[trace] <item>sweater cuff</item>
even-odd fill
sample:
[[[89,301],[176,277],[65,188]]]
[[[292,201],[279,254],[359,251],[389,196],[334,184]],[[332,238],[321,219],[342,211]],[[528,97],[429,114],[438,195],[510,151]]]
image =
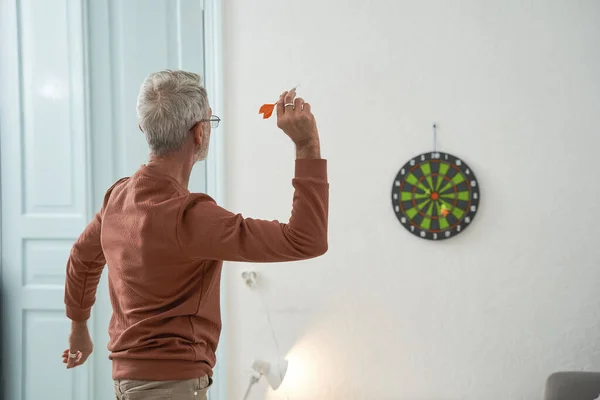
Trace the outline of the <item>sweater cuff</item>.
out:
[[[90,317],[91,312],[91,308],[83,309],[75,308],[67,306],[66,309],[66,316],[73,321],[78,322],[82,322],[87,321]]]
[[[327,182],[328,177],[327,174],[327,160],[323,159],[301,159],[295,161],[295,178],[311,178]]]

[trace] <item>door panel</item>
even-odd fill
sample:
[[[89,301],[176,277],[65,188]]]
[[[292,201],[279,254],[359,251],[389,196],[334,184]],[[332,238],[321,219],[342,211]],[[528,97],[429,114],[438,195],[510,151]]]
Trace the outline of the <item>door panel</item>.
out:
[[[87,388],[87,371],[81,370],[74,373],[66,373],[63,367],[59,368],[56,364],[58,358],[56,349],[65,347],[65,338],[69,333],[69,324],[65,324],[64,310],[45,310],[39,309],[27,308],[23,315],[23,362],[26,367],[26,372],[23,377],[23,399],[42,399],[46,398],[61,399],[81,399],[86,398]],[[53,369],[48,369],[49,364],[53,364]]]
[[[1,141],[2,199],[2,288],[4,300],[5,381],[10,399],[40,399],[49,391],[57,398],[72,399],[88,398],[89,368],[83,367],[73,375],[65,372],[60,355],[65,346],[70,324],[64,315],[63,292],[66,260],[72,243],[88,222],[90,215],[89,158],[86,146],[88,130],[86,124],[83,7],[83,0],[20,0],[2,2],[2,42],[4,53],[0,78],[2,89]]]

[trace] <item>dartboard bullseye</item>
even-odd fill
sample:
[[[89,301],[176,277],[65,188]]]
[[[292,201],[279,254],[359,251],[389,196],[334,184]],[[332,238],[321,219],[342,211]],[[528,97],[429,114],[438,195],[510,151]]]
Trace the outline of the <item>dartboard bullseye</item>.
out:
[[[464,231],[473,221],[479,207],[480,195],[478,182],[473,172],[464,161],[450,154],[439,152],[421,154],[409,161],[401,168],[396,177],[392,189],[392,205],[398,219],[407,230],[420,238],[432,240],[441,240],[453,237]]]

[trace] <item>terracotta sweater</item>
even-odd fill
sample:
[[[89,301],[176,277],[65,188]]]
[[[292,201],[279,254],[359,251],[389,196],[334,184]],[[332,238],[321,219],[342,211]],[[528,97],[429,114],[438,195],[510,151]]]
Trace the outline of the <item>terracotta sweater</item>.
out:
[[[143,165],[132,177],[121,179],[107,191],[102,208],[74,244],[67,266],[65,295],[66,313],[71,320],[82,321],[89,319],[97,287],[104,265],[108,265],[109,289],[113,312],[109,328],[113,379],[164,380],[185,380],[212,374],[221,328],[220,303],[220,276],[223,261],[277,262],[307,259],[324,254],[327,249],[328,195],[327,169],[325,159],[296,160],[292,217],[287,223],[249,219],[231,213],[220,207],[207,195],[190,192],[171,178]]]

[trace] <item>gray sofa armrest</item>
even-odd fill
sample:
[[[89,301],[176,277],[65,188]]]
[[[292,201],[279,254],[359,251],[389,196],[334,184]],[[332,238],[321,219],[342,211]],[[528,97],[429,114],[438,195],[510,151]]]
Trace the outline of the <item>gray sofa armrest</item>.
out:
[[[558,372],[553,374],[547,379],[544,400],[595,400],[599,398],[600,394],[600,372]]]

